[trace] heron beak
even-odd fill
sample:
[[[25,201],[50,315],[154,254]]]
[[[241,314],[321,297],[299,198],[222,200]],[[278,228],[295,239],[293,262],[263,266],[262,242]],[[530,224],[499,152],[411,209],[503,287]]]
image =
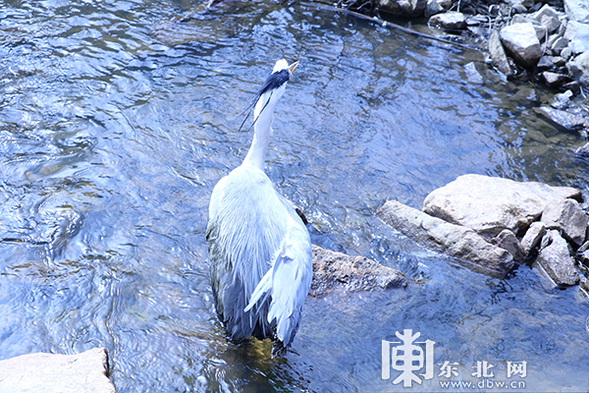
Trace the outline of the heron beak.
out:
[[[295,62],[288,66],[289,73],[292,74],[298,65],[299,63],[300,62],[296,61]]]

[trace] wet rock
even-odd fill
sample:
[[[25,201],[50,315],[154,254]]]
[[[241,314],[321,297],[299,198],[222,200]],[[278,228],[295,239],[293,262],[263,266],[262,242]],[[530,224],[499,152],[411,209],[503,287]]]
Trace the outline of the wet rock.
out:
[[[560,230],[566,239],[570,241],[578,247],[584,242],[589,221],[589,217],[583,212],[578,202],[572,199],[562,199],[549,202],[546,206],[542,214],[541,221],[544,222],[547,228]]]
[[[521,240],[521,244],[523,251],[527,257],[531,256],[540,245],[541,241],[543,237],[547,232],[545,224],[541,222],[537,221],[532,223]]]
[[[559,87],[570,80],[570,78],[566,75],[561,74],[547,71],[546,71],[542,73],[542,76],[549,87]]]
[[[466,20],[465,15],[459,12],[444,12],[446,13],[437,14],[431,17],[428,22],[431,25],[433,25],[445,30],[462,30],[466,28]]]
[[[427,4],[427,0],[377,0],[377,6],[380,10],[396,15],[415,16],[419,16],[423,15]]]
[[[507,179],[473,174],[467,174],[459,177],[454,181],[430,193],[426,198],[423,204],[422,211],[451,223],[467,226],[480,234],[496,235],[506,228],[518,235],[524,231],[532,222],[539,219],[546,204],[554,199],[571,198],[581,199],[581,194],[579,190],[568,187],[553,187],[537,182],[518,182]]]
[[[540,45],[534,26],[529,22],[527,23],[516,23],[502,28],[500,32],[500,37],[503,44],[508,53],[513,57],[518,64],[528,68],[534,67],[542,55],[542,51]]]
[[[508,251],[487,242],[472,229],[459,225],[452,224],[392,200],[386,202],[377,213],[378,217],[424,247],[438,251],[471,263],[476,266],[469,265],[468,267],[476,271],[496,275],[502,275],[510,271],[514,266],[513,257]]]
[[[585,23],[589,23],[589,3],[585,0],[564,0],[564,7],[567,15],[571,20],[580,22]]]
[[[351,256],[338,252],[323,249],[317,246],[313,245],[313,278],[311,286],[310,295],[317,296],[338,288],[348,291],[368,290],[379,289],[386,289],[396,287],[405,287],[408,282],[407,278],[400,272],[396,270],[382,265],[375,261],[365,257],[357,256]]]
[[[514,72],[510,65],[506,54],[503,46],[500,39],[498,30],[494,30],[491,34],[489,41],[489,50],[492,61],[495,67],[506,76],[509,78],[513,76]]]
[[[539,108],[534,108],[535,111],[560,126],[568,130],[579,130],[585,127],[589,126],[587,119],[583,117],[564,111],[556,109],[547,106],[543,106]]]
[[[589,51],[578,56],[572,61],[567,64],[567,68],[575,80],[576,79],[583,85],[587,88],[589,88]]]
[[[465,65],[465,71],[468,82],[472,83],[473,84],[483,84],[483,79],[481,75],[476,68],[474,62],[471,62]]]
[[[570,21],[567,25],[566,31],[563,37],[569,40],[568,47],[571,49],[573,54],[578,54],[583,53],[589,50],[589,24],[574,21]]]
[[[63,355],[42,353],[28,354],[5,360],[0,361],[0,391],[4,393],[20,393],[24,392],[47,393],[77,393],[81,392],[104,393],[115,393],[114,387],[107,376],[108,366],[106,348],[96,348],[76,355]]]
[[[545,236],[543,240],[544,247],[540,251],[537,261],[554,281],[558,285],[564,285],[568,286],[575,285],[579,282],[579,274],[574,264],[574,261],[569,252],[567,243],[556,230],[550,230]]]
[[[561,87],[564,89],[572,91],[574,95],[578,95],[580,92],[580,85],[579,83],[575,81],[571,81],[571,82],[566,83]]]
[[[580,147],[575,150],[575,154],[582,156],[589,157],[589,142],[584,145]]]
[[[571,103],[571,99],[573,95],[572,91],[567,91],[565,92],[560,94],[556,94],[553,98],[553,100],[550,105],[554,108],[556,109],[563,110],[567,109]]]
[[[512,255],[514,260],[518,262],[523,262],[525,258],[525,254],[521,245],[519,241],[513,232],[509,230],[505,229],[499,233],[496,237],[491,240],[491,243],[499,247],[508,251]]]

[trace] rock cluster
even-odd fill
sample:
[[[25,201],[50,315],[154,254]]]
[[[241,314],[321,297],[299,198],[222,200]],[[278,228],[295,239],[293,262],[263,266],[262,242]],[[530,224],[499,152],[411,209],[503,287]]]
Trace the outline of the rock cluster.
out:
[[[589,2],[585,0],[503,0],[482,0],[475,2],[471,0],[377,0],[373,2],[360,2],[356,0],[350,0],[344,5],[349,8],[360,7],[370,4],[380,11],[407,17],[426,17],[430,25],[451,33],[472,34],[487,41],[492,64],[508,79],[520,74],[530,74],[550,87],[567,93],[566,100],[561,97],[552,106],[543,106],[538,113],[566,129],[580,130],[584,136],[589,132],[589,105],[577,101],[586,101],[589,88]],[[589,155],[589,143],[577,151],[578,154]],[[580,99],[570,101],[573,96]]]
[[[569,187],[552,187],[536,182],[516,182],[511,180],[477,175],[464,175],[443,187],[435,190],[427,196],[420,211],[404,205],[396,201],[387,201],[377,214],[382,220],[422,245],[466,261],[475,266],[478,271],[488,271],[495,274],[506,274],[518,263],[535,260],[557,285],[578,285],[580,278],[577,262],[589,265],[589,243],[587,236],[589,217],[583,210],[579,202],[582,198],[580,191]]]

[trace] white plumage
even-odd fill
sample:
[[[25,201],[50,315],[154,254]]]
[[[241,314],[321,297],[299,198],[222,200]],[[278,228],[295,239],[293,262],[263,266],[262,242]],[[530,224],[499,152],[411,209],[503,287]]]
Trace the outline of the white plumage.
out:
[[[212,285],[218,316],[229,335],[236,340],[248,339],[252,335],[260,339],[269,337],[273,339],[273,356],[281,355],[291,343],[297,331],[304,302],[310,286],[312,275],[312,255],[309,234],[305,226],[289,201],[277,193],[264,170],[264,165],[275,107],[284,92],[290,75],[299,62],[289,66],[285,60],[279,60],[259,92],[254,111],[254,135],[252,144],[242,164],[218,182],[211,196],[207,229],[207,237]]]

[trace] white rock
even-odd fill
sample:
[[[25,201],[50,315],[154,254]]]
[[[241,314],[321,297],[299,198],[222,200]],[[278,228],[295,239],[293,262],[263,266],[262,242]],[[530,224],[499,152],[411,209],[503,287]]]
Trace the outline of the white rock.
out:
[[[569,46],[574,54],[583,53],[589,51],[589,24],[574,21],[570,21],[567,26],[564,37],[570,41],[568,46]]]
[[[567,15],[570,20],[576,21],[584,23],[589,23],[589,2],[586,0],[564,0],[564,4],[565,10]]]
[[[567,62],[567,68],[573,77],[586,87],[589,88],[589,51],[578,56],[571,61]]]
[[[466,28],[466,20],[465,15],[459,12],[447,12],[439,14],[433,15],[429,20],[429,24],[437,26],[443,29],[450,30],[461,30]]]
[[[47,393],[116,393],[114,388],[107,376],[108,367],[106,350],[102,348],[97,348],[75,355],[65,355],[42,353],[28,354],[5,360],[0,361],[0,393],[20,393],[24,392]]]
[[[517,235],[521,234],[532,222],[540,218],[545,206],[553,199],[572,198],[581,198],[580,190],[568,187],[553,187],[537,182],[518,182],[507,179],[470,174],[461,176],[454,181],[430,193],[426,198],[423,204],[422,211],[452,223],[466,226],[481,234],[495,235],[507,228]]]
[[[516,62],[525,67],[534,67],[542,55],[541,47],[534,26],[529,22],[525,23],[518,23],[507,26],[501,29],[500,34],[501,41],[509,54],[513,57]]]

